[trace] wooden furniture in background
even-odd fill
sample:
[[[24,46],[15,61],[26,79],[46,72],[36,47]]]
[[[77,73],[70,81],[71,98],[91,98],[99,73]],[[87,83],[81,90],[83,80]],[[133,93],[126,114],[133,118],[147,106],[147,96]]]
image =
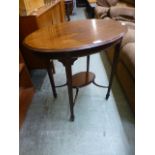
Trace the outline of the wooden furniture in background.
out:
[[[46,69],[48,72],[53,92],[54,97],[56,97],[57,96],[56,91],[54,88],[54,81],[53,77],[54,69],[53,61],[50,59],[44,58],[40,58],[36,56],[27,50],[22,46],[22,43],[25,37],[36,30],[43,27],[48,25],[52,25],[64,22],[65,20],[65,12],[64,1],[62,0],[56,0],[51,3],[46,4],[39,8],[37,8],[39,5],[36,6],[37,9],[34,10],[25,14],[22,14],[23,12],[20,13],[19,22],[19,27],[20,45],[20,49],[26,64],[29,71],[35,69]],[[43,3],[38,3],[41,4]]]
[[[96,3],[96,0],[88,0],[88,1],[90,4],[95,3]]]
[[[72,21],[57,25],[51,25],[38,30],[25,38],[24,42],[24,46],[28,49],[30,49],[33,54],[41,58],[47,58],[58,59],[65,67],[66,71],[66,75],[68,90],[70,109],[70,120],[73,121],[74,119],[74,109],[75,99],[73,99],[73,92],[72,88],[78,88],[86,85],[94,81],[95,77],[94,73],[89,73],[89,55],[102,51],[115,44],[115,51],[109,84],[109,86],[102,86],[109,88],[106,95],[106,99],[110,98],[109,97],[113,79],[117,64],[120,51],[120,47],[121,43],[123,37],[127,31],[127,28],[119,23],[113,20],[98,20],[92,19],[94,20],[90,20]],[[82,72],[73,76],[72,75],[72,65],[78,58],[83,56],[87,56],[87,72],[84,73]],[[39,37],[43,35],[45,37]],[[85,80],[82,79],[85,78]]]
[[[35,11],[31,12],[31,14],[27,15],[20,15],[19,20],[19,30],[20,44],[20,48],[26,64],[29,70],[36,69],[41,69],[48,68],[49,62],[51,60],[44,60],[44,63],[40,63],[40,59],[35,57],[35,56],[28,52],[23,49],[22,44],[23,41],[25,37],[36,30],[45,26],[53,24],[57,24],[65,21],[64,0],[57,0],[55,1],[49,5],[44,6],[40,8]]]
[[[28,15],[33,11],[43,6],[44,6],[44,0],[19,0],[19,13],[21,14],[26,13],[26,15]]]
[[[26,13],[24,14],[28,15],[33,11],[43,6],[44,6],[44,0],[20,0],[19,3],[19,13],[21,14]]]
[[[19,127],[21,127],[25,119],[26,114],[29,106],[31,102],[34,92],[34,87],[32,83],[31,79],[25,64],[22,56],[20,52],[19,55],[20,53],[19,58]]]
[[[19,26],[20,40],[22,40],[29,34],[38,29],[48,25],[51,24],[56,24],[61,23],[65,21],[65,10],[64,1],[62,0],[55,0],[54,2],[49,4],[50,5],[43,5],[43,6],[32,11],[28,15],[23,13],[24,14],[20,13],[19,22]]]

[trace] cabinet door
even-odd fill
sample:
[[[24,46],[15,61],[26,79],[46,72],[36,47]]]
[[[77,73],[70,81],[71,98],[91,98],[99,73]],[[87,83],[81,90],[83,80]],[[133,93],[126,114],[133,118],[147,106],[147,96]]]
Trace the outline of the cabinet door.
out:
[[[63,0],[59,0],[61,1],[58,1],[50,7],[47,10],[45,6],[46,11],[43,12],[43,13],[36,17],[37,19],[37,23],[39,28],[46,26],[50,24],[58,24],[64,22],[65,16],[64,8],[64,4]]]
[[[50,24],[53,24],[52,20],[52,16],[51,12],[52,8],[48,10],[42,14],[38,17],[37,18],[38,27],[41,28]]]
[[[31,103],[32,98],[34,93],[34,87],[32,83],[31,78],[29,74],[26,66],[22,56],[20,52],[19,55],[19,126],[21,127],[25,119],[27,111],[28,111],[29,106]]]
[[[40,7],[44,6],[44,0],[20,0],[19,3],[20,10],[21,8],[22,10],[25,9],[27,15],[28,15],[33,11],[36,9],[40,8]]]
[[[60,2],[59,4],[54,6],[52,10],[52,20],[53,24],[58,24],[62,22],[61,19],[61,7]]]

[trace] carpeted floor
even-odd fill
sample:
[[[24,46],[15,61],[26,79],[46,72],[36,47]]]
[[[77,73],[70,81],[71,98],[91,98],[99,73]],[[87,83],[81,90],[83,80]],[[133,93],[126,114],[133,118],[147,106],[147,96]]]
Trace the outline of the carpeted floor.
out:
[[[20,131],[20,155],[134,155],[135,141],[135,132],[134,117],[131,111],[119,85],[115,78],[111,95],[108,101],[105,101],[106,89],[97,87],[92,84],[86,87],[80,89],[76,104],[75,105],[75,122],[69,122],[69,109],[67,89],[66,87],[61,88],[57,88],[58,98],[56,99],[53,98],[49,80],[46,71],[37,70],[32,73],[32,79],[37,91],[34,96],[24,124]],[[96,74],[96,82],[102,84],[108,85],[108,77],[110,69],[109,63],[107,61],[106,57],[103,57],[104,65],[99,54],[91,55],[90,64],[90,70]],[[66,80],[64,67],[58,61],[54,61],[56,69],[56,74],[54,75],[56,84],[63,84]],[[85,70],[86,66],[86,58],[84,57],[77,60],[72,68],[74,73]],[[84,18],[83,8],[77,9],[77,14],[72,19],[77,19]]]

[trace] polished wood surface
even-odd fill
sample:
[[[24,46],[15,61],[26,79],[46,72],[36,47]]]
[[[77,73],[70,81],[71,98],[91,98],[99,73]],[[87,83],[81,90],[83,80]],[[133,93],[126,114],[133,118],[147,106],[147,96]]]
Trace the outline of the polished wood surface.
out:
[[[87,85],[94,81],[95,77],[95,74],[90,72],[81,72],[79,73],[78,73],[74,75],[73,74],[72,81],[72,87],[75,88],[79,88]]]
[[[47,12],[50,8],[55,6],[56,5],[60,2],[60,0],[57,0],[53,1],[54,2],[47,4],[49,5],[44,5],[41,7],[37,9],[35,9],[28,15],[32,15],[39,16]]]
[[[96,0],[89,0],[87,1],[91,4],[92,3],[96,3]]]
[[[93,19],[91,20],[85,20],[68,22],[56,25],[51,25],[38,30],[28,36],[24,41],[24,45],[30,49],[34,50],[32,51],[37,51],[45,54],[46,53],[55,54],[63,52],[63,55],[66,51],[66,53],[71,52],[69,53],[76,52],[74,51],[79,52],[80,50],[84,50],[93,48],[106,45],[116,41],[117,40],[121,38],[125,34],[127,30],[126,27],[121,25],[120,23],[113,20],[98,20]]]
[[[44,0],[19,0],[19,13],[21,14],[25,12],[28,16],[32,11],[37,9],[43,6],[44,6]]]
[[[22,40],[29,34],[33,32],[38,29],[48,25],[56,24],[61,23],[65,21],[65,10],[64,1],[62,0],[57,0],[55,1],[49,5],[46,5],[38,9],[32,11],[31,14],[28,15],[24,14],[20,15],[19,20],[19,27],[20,41],[24,41]]]

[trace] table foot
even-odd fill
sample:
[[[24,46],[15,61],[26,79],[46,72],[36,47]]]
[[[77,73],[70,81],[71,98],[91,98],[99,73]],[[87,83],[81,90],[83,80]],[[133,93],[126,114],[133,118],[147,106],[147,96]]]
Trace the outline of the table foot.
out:
[[[72,116],[70,116],[70,121],[73,122],[74,120],[74,115]]]
[[[54,96],[54,98],[57,98],[57,93],[55,93]]]
[[[108,89],[106,97],[106,100],[109,98],[110,92],[111,89],[114,76],[114,75],[116,71],[119,58],[120,50],[121,46],[121,42],[119,42],[119,43],[115,45],[115,50],[113,58],[112,66],[110,78],[109,83]]]
[[[68,90],[69,103],[70,107],[70,116],[71,114],[70,118],[70,121],[74,121],[74,103],[73,96],[73,92],[72,87],[73,89],[72,84],[72,66],[74,62],[77,58],[72,59],[68,58],[69,59],[65,58],[67,59],[62,59],[58,61],[62,62],[65,67],[66,73],[67,84]]]
[[[107,101],[110,95],[108,92],[106,95],[106,99]]]
[[[47,69],[50,81],[51,85],[54,98],[57,98],[57,94],[54,80],[53,74],[51,68],[50,67]]]

